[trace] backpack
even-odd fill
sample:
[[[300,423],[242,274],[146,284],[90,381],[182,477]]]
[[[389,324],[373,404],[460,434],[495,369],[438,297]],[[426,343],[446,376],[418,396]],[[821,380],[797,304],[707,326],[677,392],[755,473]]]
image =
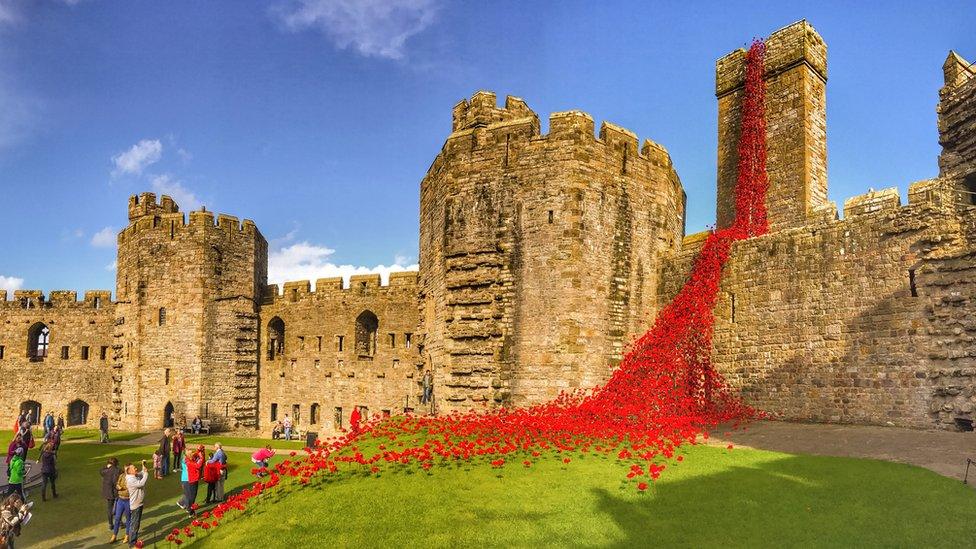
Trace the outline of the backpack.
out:
[[[128,499],[129,495],[126,480],[126,473],[121,473],[118,478],[116,485],[117,492],[120,499]]]

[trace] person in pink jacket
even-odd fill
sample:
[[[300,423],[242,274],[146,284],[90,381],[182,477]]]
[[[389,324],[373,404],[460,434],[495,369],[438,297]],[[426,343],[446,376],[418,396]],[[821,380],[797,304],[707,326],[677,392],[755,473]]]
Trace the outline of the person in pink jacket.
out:
[[[252,454],[252,461],[259,469],[268,467],[268,460],[275,455],[275,451],[271,449],[270,444],[264,448],[260,449]],[[264,476],[266,473],[258,471],[257,476]]]

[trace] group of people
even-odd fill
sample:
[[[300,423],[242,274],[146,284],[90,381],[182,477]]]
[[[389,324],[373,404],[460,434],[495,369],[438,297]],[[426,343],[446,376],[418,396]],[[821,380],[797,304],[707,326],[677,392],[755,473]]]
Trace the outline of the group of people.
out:
[[[294,427],[294,423],[291,417],[287,414],[285,414],[284,418],[276,423],[272,431],[272,438],[277,440],[283,438],[286,440],[291,440]]]
[[[6,461],[7,485],[0,508],[0,537],[3,547],[13,547],[14,538],[20,534],[20,528],[29,518],[32,503],[28,503],[24,489],[24,484],[30,470],[28,463],[28,452],[37,446],[33,433],[34,420],[32,411],[26,410],[19,415],[13,426],[13,438],[8,446]],[[46,501],[49,485],[53,499],[58,497],[56,485],[57,474],[57,454],[60,448],[64,423],[63,416],[56,422],[52,413],[47,413],[42,422],[44,435],[41,441],[39,460],[42,480],[42,500]]]
[[[133,548],[138,541],[147,481],[149,477],[145,459],[141,463],[141,471],[132,462],[120,469],[118,459],[114,457],[109,457],[106,464],[100,472],[102,481],[102,495],[107,504],[109,529],[112,533],[110,544],[118,541],[118,534],[124,519],[124,542]]]

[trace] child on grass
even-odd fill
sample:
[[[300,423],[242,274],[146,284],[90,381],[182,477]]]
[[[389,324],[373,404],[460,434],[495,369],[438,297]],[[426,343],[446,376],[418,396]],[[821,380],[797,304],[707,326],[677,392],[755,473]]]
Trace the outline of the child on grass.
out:
[[[162,469],[162,452],[159,448],[154,452],[153,459],[153,463],[155,479],[159,480],[163,478]]]

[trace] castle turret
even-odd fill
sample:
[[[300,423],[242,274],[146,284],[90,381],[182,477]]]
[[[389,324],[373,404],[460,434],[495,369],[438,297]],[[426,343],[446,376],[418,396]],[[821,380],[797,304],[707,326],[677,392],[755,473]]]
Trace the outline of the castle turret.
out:
[[[130,224],[118,236],[117,301],[114,409],[121,424],[131,429],[154,429],[163,426],[173,415],[208,418],[216,428],[256,427],[257,379],[257,305],[266,282],[267,262],[267,243],[252,221],[239,222],[235,217],[203,211],[190,212],[188,222],[173,199],[165,196],[158,203],[150,192],[129,199]]]
[[[826,111],[825,94],[827,75],[826,46],[822,38],[804,19],[772,33],[766,41],[765,68],[764,79],[766,83],[767,168],[769,176],[769,190],[767,196],[768,217],[771,231],[804,225],[809,217],[830,206],[827,196],[826,161]],[[718,167],[717,224],[719,228],[729,226],[736,215],[734,191],[737,175],[739,129],[745,77],[746,51],[739,48],[716,62],[716,95],[718,99]]]
[[[938,115],[939,140],[942,150],[939,158],[940,176],[952,191],[956,202],[966,206],[976,205],[976,64],[971,64],[954,51],[950,52],[943,66],[944,78],[944,86],[940,90],[940,101],[937,109]]]
[[[605,380],[623,352],[629,336],[645,330],[656,310],[657,257],[679,246],[683,233],[684,194],[666,149],[648,140],[641,146],[635,133],[605,122],[596,136],[593,118],[579,111],[552,114],[549,135],[541,135],[538,116],[520,99],[509,96],[500,108],[493,93],[479,92],[453,109],[453,131],[421,184],[420,271],[421,315],[425,358],[433,368],[442,411],[488,404],[524,404],[548,400],[564,390],[595,385]]]

